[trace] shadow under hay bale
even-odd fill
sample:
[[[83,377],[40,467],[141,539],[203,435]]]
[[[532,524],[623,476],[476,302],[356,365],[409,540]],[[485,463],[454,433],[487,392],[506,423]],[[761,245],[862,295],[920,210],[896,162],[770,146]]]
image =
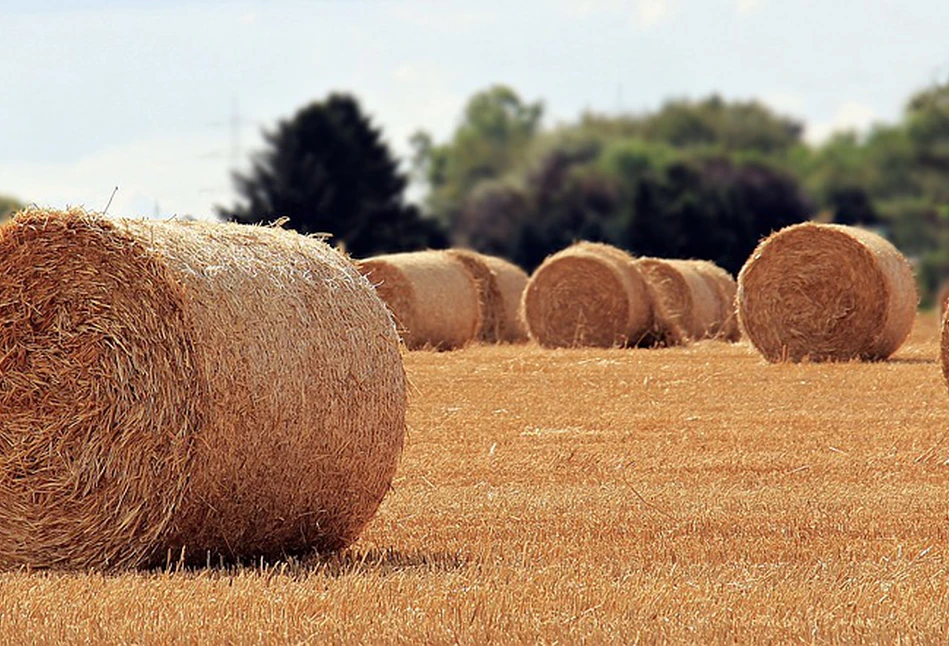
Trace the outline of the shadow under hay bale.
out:
[[[23,213],[0,231],[0,488],[0,566],[121,568],[165,563],[169,553],[188,562],[265,558],[339,549],[355,540],[386,494],[398,463],[405,432],[405,380],[397,337],[386,308],[348,261],[324,243],[282,230],[229,224],[109,220],[75,211],[64,213],[35,210]]]
[[[758,246],[740,273],[738,296],[740,321],[746,335],[768,361],[815,361],[880,360],[888,357],[899,348],[911,330],[916,315],[917,293],[911,266],[893,245],[875,233],[849,226],[806,223],[786,228],[770,236]]]
[[[357,262],[357,267],[376,288],[378,294],[390,309],[400,330],[406,347],[411,350],[429,348],[444,350],[459,348],[475,340],[481,324],[481,310],[477,283],[464,266],[445,252],[432,250],[378,256]]]
[[[633,345],[677,344],[682,341],[681,330],[668,319],[656,300],[652,291],[628,254],[617,248],[598,243],[580,242],[548,257],[530,278],[523,297],[522,314],[531,337],[545,347],[619,347]]]

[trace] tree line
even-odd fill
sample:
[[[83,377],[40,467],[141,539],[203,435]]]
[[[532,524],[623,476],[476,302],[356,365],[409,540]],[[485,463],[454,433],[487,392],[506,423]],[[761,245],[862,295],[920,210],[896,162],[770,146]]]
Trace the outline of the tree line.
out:
[[[930,295],[949,272],[949,83],[926,88],[910,97],[898,123],[876,125],[864,134],[838,133],[819,146],[805,143],[803,124],[756,101],[729,101],[715,95],[697,100],[671,99],[655,111],[639,114],[582,114],[575,122],[544,128],[544,104],[525,100],[512,88],[498,84],[470,97],[453,132],[444,142],[421,130],[411,138],[411,157],[403,167],[355,96],[338,93],[310,104],[264,133],[265,146],[252,157],[249,171],[233,174],[237,201],[215,207],[219,217],[252,224],[289,217],[288,226],[305,233],[328,233],[355,257],[429,247],[464,246],[509,258],[530,271],[548,255],[578,239],[608,242],[642,255],[703,258],[736,272],[762,236],[784,226],[809,219],[877,227],[916,262],[923,292]],[[411,178],[425,189],[418,206],[405,198]]]
[[[729,101],[715,95],[698,100],[670,100],[653,112],[641,114],[583,114],[573,123],[543,128],[544,104],[523,100],[514,89],[499,84],[469,98],[454,132],[444,142],[421,130],[413,136],[408,169],[404,171],[354,97],[340,93],[310,105],[266,134],[267,148],[256,155],[250,172],[234,176],[241,201],[230,207],[218,207],[221,216],[247,223],[290,217],[290,225],[304,232],[329,232],[355,256],[453,244],[507,257],[530,271],[547,255],[580,238],[615,244],[642,255],[708,258],[735,273],[762,236],[789,224],[809,219],[878,227],[917,262],[922,286],[930,293],[949,271],[949,84],[929,87],[909,98],[899,123],[874,126],[867,134],[839,133],[817,147],[803,141],[804,124],[757,101]],[[405,193],[410,177],[425,187],[421,206],[407,203]]]

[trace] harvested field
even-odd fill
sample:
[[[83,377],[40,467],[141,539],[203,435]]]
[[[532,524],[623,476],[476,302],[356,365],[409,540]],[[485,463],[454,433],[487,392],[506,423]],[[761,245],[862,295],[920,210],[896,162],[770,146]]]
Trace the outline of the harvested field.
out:
[[[891,362],[770,365],[746,343],[701,342],[686,348],[544,350],[536,346],[475,346],[453,353],[415,352],[406,355],[406,369],[413,386],[408,416],[410,429],[399,473],[375,520],[352,549],[333,559],[232,570],[200,570],[111,576],[14,572],[0,575],[0,641],[128,642],[333,642],[420,641],[439,643],[536,642],[768,641],[945,643],[949,638],[949,395],[940,370],[937,319],[926,314]]]

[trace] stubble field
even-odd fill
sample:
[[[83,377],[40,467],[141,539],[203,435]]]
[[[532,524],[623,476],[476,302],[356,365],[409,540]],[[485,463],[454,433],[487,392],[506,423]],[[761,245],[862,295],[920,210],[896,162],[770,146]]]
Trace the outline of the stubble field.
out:
[[[938,364],[938,331],[934,315],[922,315],[908,344],[889,363],[768,365],[749,346],[707,342],[686,349],[545,351],[535,346],[475,347],[452,353],[407,353],[406,370],[412,383],[407,444],[393,490],[360,542],[337,557],[235,568],[102,575],[14,572],[0,575],[0,642],[204,643],[451,642],[629,643],[662,641],[949,642],[949,572],[945,561],[949,531],[949,395]]]

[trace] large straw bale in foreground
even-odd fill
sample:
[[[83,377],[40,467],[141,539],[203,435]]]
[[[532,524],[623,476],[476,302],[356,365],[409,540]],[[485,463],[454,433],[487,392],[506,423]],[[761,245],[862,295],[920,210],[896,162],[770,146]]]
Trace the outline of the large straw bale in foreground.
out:
[[[530,336],[545,347],[575,347],[584,346],[607,347],[647,344],[659,341],[665,331],[669,339],[679,340],[678,330],[660,330],[653,294],[629,255],[617,248],[602,244],[581,242],[548,257],[531,277],[523,296],[522,311]]]
[[[322,242],[277,229],[224,224],[108,220],[75,211],[63,214],[35,210],[22,214],[0,230],[0,498],[0,566],[77,567],[109,568],[178,561],[264,557],[342,548],[357,537],[390,487],[404,438],[405,382],[397,336],[383,304],[349,262]]]
[[[445,350],[462,347],[475,339],[481,324],[481,309],[477,282],[461,263],[444,251],[431,251],[414,252],[383,255],[358,261],[359,270],[376,286],[377,292],[390,309],[409,349],[431,348]]]
[[[739,276],[739,314],[744,331],[755,346],[769,361],[800,360],[826,361],[860,359],[867,360],[885,359],[898,349],[909,333],[915,319],[917,296],[912,268],[897,249],[880,236],[855,227],[806,223],[785,228],[761,243],[744,266]]]
[[[528,279],[524,271],[506,260],[464,249],[451,249],[445,252],[464,266],[475,281],[479,296],[481,312],[481,324],[477,336],[480,341],[488,343],[506,342],[511,343],[521,342],[527,340],[527,335],[518,313],[522,294]]]

